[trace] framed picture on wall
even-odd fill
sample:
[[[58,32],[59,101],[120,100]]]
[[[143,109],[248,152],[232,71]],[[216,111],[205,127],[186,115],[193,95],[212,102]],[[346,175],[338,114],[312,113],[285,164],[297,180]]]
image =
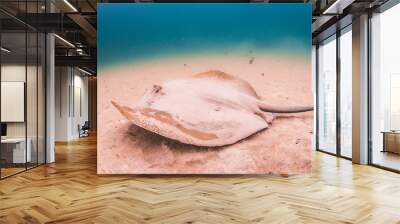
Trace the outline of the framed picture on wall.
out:
[[[311,141],[313,129],[313,105],[311,65],[311,4],[98,4],[98,174],[263,174],[268,173],[287,174],[309,172],[311,167]]]

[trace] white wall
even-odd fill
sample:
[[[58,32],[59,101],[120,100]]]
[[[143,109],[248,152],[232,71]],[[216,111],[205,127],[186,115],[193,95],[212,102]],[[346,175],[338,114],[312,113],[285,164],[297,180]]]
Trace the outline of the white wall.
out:
[[[10,82],[22,82],[26,83],[26,107],[21,108],[24,114],[26,109],[27,120],[22,122],[7,122],[7,138],[25,138],[25,134],[29,140],[30,146],[32,153],[32,161],[35,162],[38,157],[40,163],[44,163],[45,137],[45,132],[44,128],[45,124],[44,111],[44,102],[45,98],[44,93],[44,75],[41,67],[31,66],[25,66],[25,64],[3,64],[1,67],[1,81]],[[1,110],[10,110],[10,108],[1,108]],[[2,98],[7,97],[3,95]],[[40,155],[37,157],[37,153]]]
[[[68,134],[69,132],[69,126],[68,122],[69,112],[69,95],[68,97],[70,81],[69,68],[65,67],[56,67],[55,70],[55,141],[67,141],[69,138]]]
[[[73,82],[74,90],[73,95],[74,103],[74,108],[72,108],[72,113],[71,128],[72,126],[71,134],[74,138],[78,138],[79,136],[78,128],[78,124],[83,125],[85,121],[88,121],[88,78],[86,77],[81,76],[81,72],[77,75],[75,72],[74,79],[74,84]]]
[[[18,81],[25,82],[25,73],[26,75],[25,67],[25,63],[24,65],[20,65],[16,64],[12,65],[8,65],[2,65],[1,68],[1,81]],[[10,123],[7,123],[7,137],[25,137],[25,123],[23,122],[14,122]],[[32,67],[28,67],[28,70],[32,69]],[[3,111],[6,108],[2,108]]]
[[[55,107],[55,141],[68,141],[79,138],[78,125],[83,125],[88,119],[88,78],[81,72],[75,68],[69,67],[56,67],[56,76]]]
[[[12,64],[7,65],[1,65],[1,81],[11,81],[26,82],[25,78],[26,74],[26,68],[27,70],[28,79],[30,85],[36,85],[36,80],[33,82],[29,76],[32,75],[36,76],[36,67],[32,66],[25,67],[25,63],[24,65]],[[25,137],[25,122],[7,122],[7,133],[8,137]],[[26,105],[29,107],[29,111],[36,110],[36,93],[36,88],[28,88],[27,91],[27,103],[34,102],[35,103],[31,105]],[[34,121],[36,124],[36,118],[37,120],[36,113],[27,113],[28,122]],[[31,127],[34,125],[28,125],[28,128]],[[28,138],[30,133],[29,129],[28,131]],[[7,108],[2,108],[3,111]],[[29,98],[35,98],[35,100]],[[36,131],[36,126],[34,128]]]

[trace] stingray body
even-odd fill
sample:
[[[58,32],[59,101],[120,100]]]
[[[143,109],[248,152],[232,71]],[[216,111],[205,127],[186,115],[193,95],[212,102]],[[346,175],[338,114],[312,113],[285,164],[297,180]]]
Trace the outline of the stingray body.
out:
[[[145,129],[171,139],[187,144],[211,147],[228,145],[233,144],[251,135],[268,127],[270,121],[264,112],[279,113],[293,113],[309,111],[314,108],[300,106],[296,107],[276,106],[270,105],[260,99],[250,84],[241,79],[219,71],[210,71],[186,78],[169,81],[161,85],[155,85],[143,95],[133,107],[123,106],[115,102],[111,102],[118,110],[123,115],[132,123]]]

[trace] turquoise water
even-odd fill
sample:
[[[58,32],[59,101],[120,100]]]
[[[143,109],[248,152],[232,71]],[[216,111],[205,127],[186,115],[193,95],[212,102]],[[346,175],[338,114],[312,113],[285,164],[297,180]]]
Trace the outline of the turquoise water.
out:
[[[311,4],[278,4],[242,3],[178,4],[109,4],[98,4],[98,65],[99,69],[117,65],[137,62],[170,56],[216,53],[227,53],[235,51],[288,55],[310,57],[311,51]]]

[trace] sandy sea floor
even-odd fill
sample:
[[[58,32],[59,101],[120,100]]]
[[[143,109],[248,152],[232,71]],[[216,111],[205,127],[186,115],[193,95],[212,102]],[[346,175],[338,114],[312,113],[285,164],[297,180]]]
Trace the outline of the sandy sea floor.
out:
[[[98,77],[98,174],[254,174],[263,174],[267,173],[284,174],[291,174],[308,172],[311,167],[311,142],[313,127],[313,112],[278,115],[268,128],[249,137],[233,145],[215,148],[206,148],[181,144],[149,132],[130,124],[111,104],[111,99],[123,105],[132,106],[140,97],[146,89],[169,80],[183,77],[210,70],[219,70],[246,80],[253,86],[261,98],[271,104],[286,105],[312,105],[313,101],[311,85],[311,64],[309,60],[292,57],[258,55],[249,53],[247,54],[199,56],[154,60],[139,64],[126,65],[100,71]]]

